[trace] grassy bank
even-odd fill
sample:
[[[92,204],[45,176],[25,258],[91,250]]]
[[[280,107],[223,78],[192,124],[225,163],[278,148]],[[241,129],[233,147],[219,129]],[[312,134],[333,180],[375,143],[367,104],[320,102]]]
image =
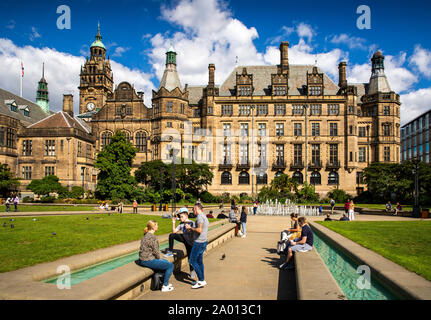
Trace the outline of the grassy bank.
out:
[[[18,205],[18,211],[21,212],[44,212],[77,211],[90,211],[97,210],[97,208],[93,206],[74,206],[54,205]],[[0,209],[2,213],[6,213],[6,205],[1,205]],[[14,212],[14,206],[12,205],[10,209],[10,213],[13,214]]]
[[[386,221],[364,222],[360,221],[347,223],[334,221],[332,222],[316,222],[381,255],[413,272],[418,274],[431,281],[431,221]]]

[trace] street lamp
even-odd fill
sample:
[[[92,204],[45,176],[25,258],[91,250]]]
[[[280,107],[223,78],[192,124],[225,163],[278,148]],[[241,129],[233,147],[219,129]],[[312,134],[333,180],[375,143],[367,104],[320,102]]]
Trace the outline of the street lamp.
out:
[[[419,218],[421,215],[419,201],[419,165],[420,161],[417,157],[412,160],[413,166],[414,164],[413,172],[415,180],[414,200],[413,215],[413,217]]]

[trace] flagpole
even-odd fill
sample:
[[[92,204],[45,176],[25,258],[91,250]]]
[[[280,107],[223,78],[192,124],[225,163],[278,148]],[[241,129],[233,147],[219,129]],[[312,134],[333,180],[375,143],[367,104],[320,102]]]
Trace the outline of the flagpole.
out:
[[[22,70],[22,66],[23,64],[21,60],[21,65],[20,80],[20,96],[22,99],[23,94],[22,90],[23,91],[22,85],[23,87],[23,79]]]

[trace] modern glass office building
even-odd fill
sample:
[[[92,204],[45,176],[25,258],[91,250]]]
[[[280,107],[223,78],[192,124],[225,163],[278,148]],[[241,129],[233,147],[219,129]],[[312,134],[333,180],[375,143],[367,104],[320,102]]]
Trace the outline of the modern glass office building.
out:
[[[431,110],[430,110],[405,125],[401,129],[401,161],[410,160],[416,158],[427,163],[430,163],[430,138],[431,116]]]

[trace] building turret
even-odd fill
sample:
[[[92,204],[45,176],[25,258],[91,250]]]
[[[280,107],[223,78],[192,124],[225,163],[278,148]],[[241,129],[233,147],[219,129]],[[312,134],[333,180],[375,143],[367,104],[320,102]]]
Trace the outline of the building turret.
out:
[[[380,92],[383,93],[387,93],[391,92],[391,90],[384,71],[384,57],[381,51],[377,51],[373,56],[371,60],[372,62],[372,74],[370,80],[369,89],[368,94],[372,94]]]
[[[48,88],[48,84],[44,76],[44,62],[43,64],[42,77],[38,84],[38,88],[37,92],[36,103],[43,109],[45,113],[49,114],[49,105]]]
[[[182,90],[181,83],[177,72],[176,63],[176,58],[177,54],[172,45],[166,53],[166,68],[164,72],[164,74],[160,83],[159,89],[164,88],[169,91],[171,91],[175,89],[176,88],[180,88],[178,89]]]

